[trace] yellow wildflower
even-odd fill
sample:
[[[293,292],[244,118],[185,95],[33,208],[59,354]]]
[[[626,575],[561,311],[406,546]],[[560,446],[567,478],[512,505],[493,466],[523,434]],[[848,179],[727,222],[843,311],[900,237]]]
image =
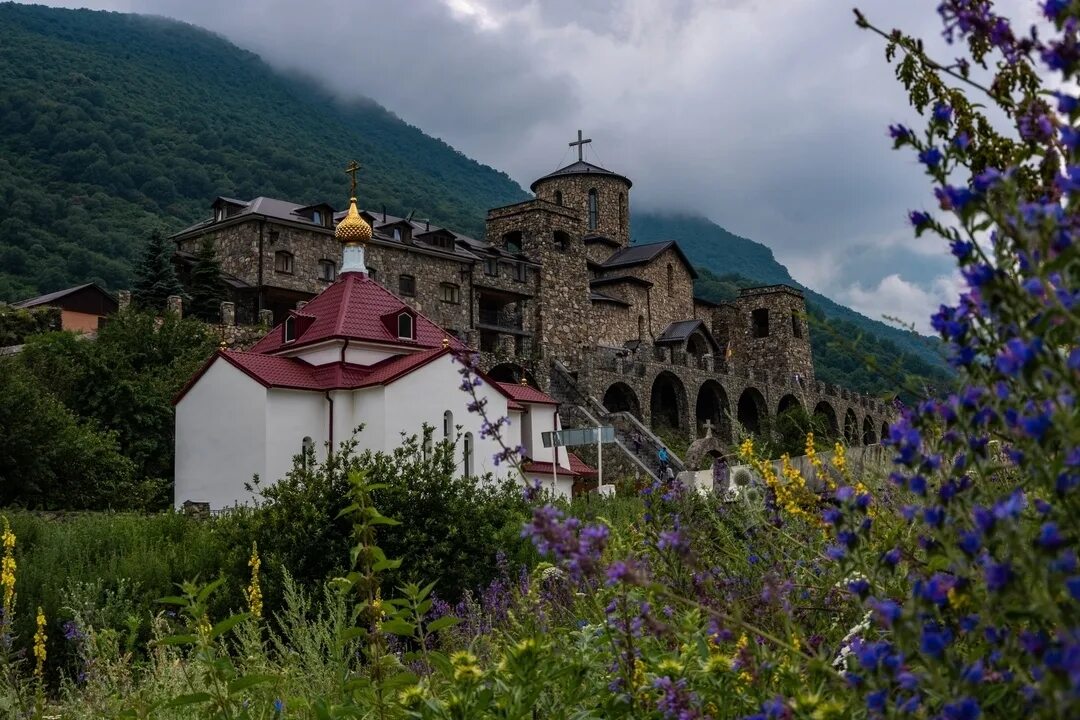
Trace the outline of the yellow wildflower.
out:
[[[635,658],[634,663],[634,668],[632,678],[632,684],[636,689],[645,685],[645,669],[644,664],[640,658]]]
[[[203,614],[199,619],[197,623],[196,630],[197,634],[204,639],[209,639],[212,629],[211,623],[207,614]]]
[[[406,708],[411,708],[416,706],[424,701],[424,689],[419,685],[412,685],[399,692],[399,700],[401,705]]]
[[[0,560],[0,588],[2,588],[2,603],[0,609],[3,613],[0,622],[11,625],[14,608],[16,573],[16,562],[14,556],[16,537],[10,527],[10,523],[6,517],[1,517],[3,530],[2,534],[3,556]]]
[[[252,553],[250,558],[248,564],[251,569],[251,579],[245,594],[247,599],[249,610],[252,616],[258,619],[262,617],[263,605],[259,574],[261,566],[261,561],[257,549],[257,545],[254,541],[252,544]]]
[[[657,675],[681,675],[683,671],[683,665],[676,660],[669,658],[665,658],[658,663],[657,668]]]
[[[43,609],[39,606],[37,610],[36,623],[36,631],[34,637],[33,653],[35,658],[35,666],[34,675],[39,679],[43,676],[44,664],[47,656],[46,647],[47,635],[45,631],[46,621]]]

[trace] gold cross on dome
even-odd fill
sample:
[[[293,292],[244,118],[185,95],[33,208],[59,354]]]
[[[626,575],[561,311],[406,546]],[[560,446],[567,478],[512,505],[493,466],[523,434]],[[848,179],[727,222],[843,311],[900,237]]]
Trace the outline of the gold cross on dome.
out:
[[[583,148],[585,144],[593,142],[591,139],[583,139],[583,134],[580,128],[577,132],[577,141],[568,143],[570,147],[577,147],[578,151],[579,161],[583,161]]]
[[[349,164],[346,169],[345,172],[350,175],[351,179],[350,197],[355,197],[357,184],[356,177],[356,173],[360,170],[361,166],[357,161],[353,160]]]

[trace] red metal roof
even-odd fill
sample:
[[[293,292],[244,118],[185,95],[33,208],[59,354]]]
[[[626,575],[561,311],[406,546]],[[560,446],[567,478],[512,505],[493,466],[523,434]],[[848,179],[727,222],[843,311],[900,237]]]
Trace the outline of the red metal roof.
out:
[[[462,344],[422,314],[417,313],[390,292],[362,273],[347,272],[303,307],[302,315],[314,317],[313,321],[295,341],[285,344],[281,325],[276,326],[252,348],[251,352],[267,354],[290,348],[299,347],[334,338],[345,338],[362,341],[429,348],[441,348],[444,338],[449,338],[451,347],[464,348]],[[383,317],[401,311],[415,315],[414,340],[400,340],[383,321]]]
[[[598,477],[598,471],[590,466],[578,457],[575,453],[568,451],[570,469],[576,474],[583,477]]]
[[[558,405],[557,401],[547,394],[528,385],[500,382],[496,384],[509,396],[518,402],[527,403],[545,404]]]
[[[532,461],[522,465],[522,471],[528,473],[546,475],[552,475],[552,462],[540,462]],[[578,474],[560,465],[555,472],[558,475],[576,477]]]

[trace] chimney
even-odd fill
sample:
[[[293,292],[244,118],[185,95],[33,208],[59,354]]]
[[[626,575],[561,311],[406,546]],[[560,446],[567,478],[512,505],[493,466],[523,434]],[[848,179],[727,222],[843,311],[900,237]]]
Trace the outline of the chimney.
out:
[[[431,230],[430,229],[430,220],[428,219],[429,220],[425,220],[425,231]]]

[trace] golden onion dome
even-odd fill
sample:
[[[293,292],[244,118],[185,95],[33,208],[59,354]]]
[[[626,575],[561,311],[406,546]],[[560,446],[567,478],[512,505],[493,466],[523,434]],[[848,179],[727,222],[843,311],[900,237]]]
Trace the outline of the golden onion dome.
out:
[[[372,239],[372,228],[360,215],[357,210],[355,197],[351,197],[349,210],[346,215],[338,224],[335,231],[335,238],[344,244],[364,243]]]

